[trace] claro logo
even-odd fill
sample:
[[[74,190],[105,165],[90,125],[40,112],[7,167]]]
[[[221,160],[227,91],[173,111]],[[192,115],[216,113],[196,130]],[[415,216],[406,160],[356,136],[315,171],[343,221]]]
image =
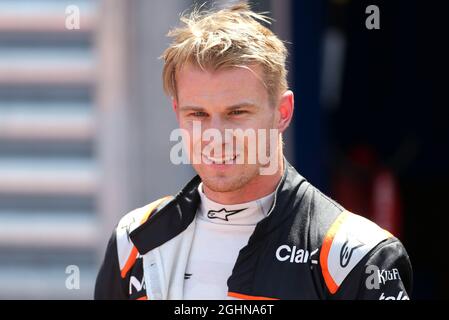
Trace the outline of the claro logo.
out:
[[[276,259],[282,262],[287,261],[291,263],[308,263],[309,261],[313,264],[317,264],[319,262],[313,258],[318,253],[318,249],[313,250],[310,254],[308,250],[302,249],[297,249],[296,246],[291,247],[288,245],[282,245],[276,249]]]

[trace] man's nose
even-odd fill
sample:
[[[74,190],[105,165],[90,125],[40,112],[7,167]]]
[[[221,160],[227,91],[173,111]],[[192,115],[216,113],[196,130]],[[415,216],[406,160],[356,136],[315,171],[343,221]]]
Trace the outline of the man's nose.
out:
[[[203,127],[204,131],[209,129],[210,130],[214,130],[212,137],[219,133],[220,139],[216,139],[214,138],[209,140],[206,144],[217,148],[222,147],[224,153],[227,143],[232,145],[233,137],[233,129],[231,125],[226,120],[221,117],[217,115],[218,116],[211,116],[210,120],[207,125]]]
[[[218,130],[223,136],[226,128],[226,123],[220,115],[212,115],[209,124],[209,129],[213,129]]]

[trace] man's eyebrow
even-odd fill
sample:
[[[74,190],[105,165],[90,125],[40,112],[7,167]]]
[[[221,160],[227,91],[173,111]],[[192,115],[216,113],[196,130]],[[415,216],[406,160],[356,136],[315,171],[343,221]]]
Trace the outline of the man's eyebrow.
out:
[[[199,106],[192,106],[189,105],[185,106],[180,106],[179,109],[181,111],[204,111],[204,108]]]
[[[231,111],[242,108],[246,107],[247,108],[257,108],[257,105],[253,103],[247,102],[243,102],[238,104],[226,107],[227,110]]]
[[[257,105],[253,103],[249,102],[243,102],[234,105],[228,106],[225,109],[229,111],[231,111],[245,107],[250,108],[257,108]],[[181,111],[203,111],[205,110],[203,107],[191,105],[187,105],[183,106],[180,106],[179,109]]]

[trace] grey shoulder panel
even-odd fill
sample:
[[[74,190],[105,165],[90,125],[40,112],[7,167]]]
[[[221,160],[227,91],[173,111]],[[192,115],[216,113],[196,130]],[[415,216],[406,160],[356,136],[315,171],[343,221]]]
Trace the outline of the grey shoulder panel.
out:
[[[347,211],[343,211],[338,217],[329,229],[323,241],[320,254],[320,263],[324,280],[330,293],[335,294],[342,283],[358,263],[377,245],[384,240],[393,236],[373,222],[365,218]]]

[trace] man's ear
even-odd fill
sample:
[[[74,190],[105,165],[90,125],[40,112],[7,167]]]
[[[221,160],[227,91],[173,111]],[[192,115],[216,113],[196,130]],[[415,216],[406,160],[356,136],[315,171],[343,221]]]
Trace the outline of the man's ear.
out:
[[[292,119],[294,110],[294,96],[292,91],[291,90],[287,90],[281,97],[278,107],[279,116],[278,121],[277,127],[280,132],[283,133],[288,127]]]
[[[179,123],[178,105],[177,100],[174,98],[172,98],[172,104],[173,110],[175,113],[176,117]]]

